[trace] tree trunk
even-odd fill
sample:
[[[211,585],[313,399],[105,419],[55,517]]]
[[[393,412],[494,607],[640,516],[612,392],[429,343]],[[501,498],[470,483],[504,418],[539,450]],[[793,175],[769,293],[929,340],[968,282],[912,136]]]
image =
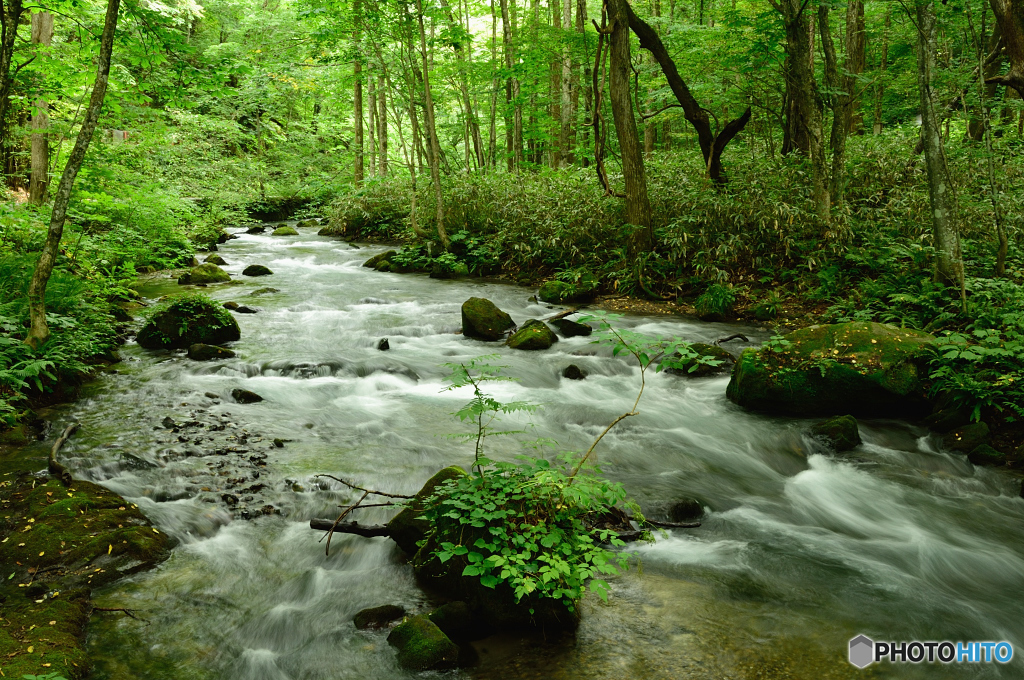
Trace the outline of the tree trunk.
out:
[[[378,171],[381,176],[386,176],[388,172],[388,126],[386,98],[386,89],[384,76],[378,76],[378,104],[379,108],[378,121],[378,129],[379,155]]]
[[[863,73],[866,67],[866,32],[863,0],[850,0],[847,7],[845,42],[845,73],[842,80],[845,101],[844,106],[846,110],[844,114],[848,122],[848,133],[863,134],[863,116],[859,111],[859,97],[857,91],[857,77]]]
[[[22,0],[5,0],[0,11],[0,150],[6,158],[8,142],[8,132],[6,123],[9,106],[9,99],[12,87],[17,71],[12,71],[13,60],[18,28],[24,11]]]
[[[30,313],[30,330],[25,342],[35,349],[46,342],[50,334],[46,319],[45,298],[47,284],[56,262],[73,184],[82,164],[95,130],[106,93],[120,0],[108,0],[97,65],[97,73],[88,108],[75,144],[69,156],[55,195],[48,232],[28,290]]]
[[[496,127],[496,115],[499,84],[497,52],[497,18],[494,0],[490,0],[492,20],[491,60],[492,64],[492,86],[490,106],[490,111],[487,165],[492,171],[496,169],[497,142]]]
[[[582,88],[584,97],[584,120],[583,143],[584,148],[589,148],[589,135],[592,124],[594,94],[592,84],[593,80],[589,60],[584,60],[583,69],[583,80],[585,84]],[[584,47],[587,39],[585,29],[587,18],[587,9],[586,0],[577,0],[576,31],[581,43]],[[581,153],[583,167],[589,166],[589,157],[588,153]]]
[[[889,39],[889,30],[891,26],[891,11],[887,5],[883,30],[881,56],[879,70],[881,75],[875,88],[875,102],[873,128],[873,134],[877,135],[881,133],[882,127],[882,101],[884,93],[884,88],[883,79],[887,70],[887,63]]]
[[[574,151],[575,143],[573,130],[576,114],[576,109],[578,82],[575,78],[576,69],[573,64],[571,35],[570,30],[572,26],[572,0],[563,0],[563,24],[565,31],[562,53],[561,112],[559,144],[561,151],[561,167],[569,166],[574,163]]]
[[[503,50],[505,66],[507,73],[505,84],[506,104],[505,121],[507,167],[508,172],[518,172],[517,158],[521,150],[517,153],[515,148],[516,140],[515,130],[517,126],[521,126],[521,118],[513,113],[514,107],[518,113],[518,82],[514,86],[513,67],[512,34],[508,4],[508,0],[500,0],[500,8],[502,17],[503,35]]]
[[[418,17],[420,37],[420,45],[422,58],[426,124],[430,147],[429,159],[432,181],[436,204],[436,229],[440,240],[444,248],[448,248],[449,242],[444,223],[444,212],[442,188],[440,181],[440,159],[441,151],[436,128],[434,106],[429,77],[429,69],[422,0],[417,0]]]
[[[362,7],[361,0],[353,0],[353,10],[355,25],[353,42],[355,51],[353,96],[354,118],[354,145],[355,155],[353,168],[354,176],[354,182],[358,184],[364,180],[364,135],[362,77],[361,22],[362,16]]]
[[[561,124],[562,118],[563,64],[561,50],[556,49],[550,64],[549,99],[552,124],[549,135],[550,141],[550,164],[552,168],[559,168],[562,164],[562,145]],[[551,23],[554,35],[561,41],[565,39],[562,33],[562,9],[560,0],[549,0],[551,15]]]
[[[812,63],[813,55],[812,26],[806,3],[801,0],[770,0],[782,15],[787,39],[786,46],[787,63],[786,84],[789,107],[787,111],[787,134],[784,143],[783,153],[798,151],[806,154],[810,160],[812,172],[812,195],[815,211],[824,222],[828,223],[830,219],[830,201],[824,148],[823,112]]]
[[[35,205],[44,205],[46,200],[49,181],[48,172],[49,150],[47,129],[49,125],[47,98],[41,96],[35,103],[32,118],[31,153],[31,175],[29,191],[29,202]],[[32,16],[31,42],[49,48],[53,35],[53,15],[48,12],[36,12]]]
[[[989,78],[984,82],[998,84],[1014,88],[1024,99],[1024,0],[989,0],[1004,40],[1005,51],[1010,63],[1010,69],[1005,75]]]
[[[644,152],[646,156],[652,154],[655,148],[657,135],[657,123],[653,120],[649,120],[644,122]],[[647,96],[647,105],[649,110],[654,110],[653,89],[648,89]],[[660,17],[660,2],[656,0],[652,4],[652,17]],[[649,63],[654,64],[656,61],[653,55],[649,53],[648,58]]]
[[[999,74],[1003,63],[1002,53],[998,54],[997,58],[986,61],[986,52],[979,47],[979,72],[983,73],[984,84],[979,89],[982,95],[982,99],[990,101],[996,94],[998,84],[991,82],[991,78]],[[984,109],[984,102],[981,106],[972,110],[968,123],[966,137],[973,141],[982,141],[985,133],[985,122],[990,120],[989,112]],[[987,49],[988,55],[993,53],[1000,47],[1001,35],[998,22],[996,23],[989,37]]]
[[[643,154],[640,144],[632,103],[630,80],[631,63],[630,54],[629,6],[626,0],[607,0],[609,28],[609,97],[620,148],[623,174],[625,182],[625,221],[634,228],[629,243],[630,256],[634,259],[653,248],[652,214],[647,188]]]
[[[477,120],[469,93],[468,84],[468,60],[464,49],[461,43],[456,43],[455,50],[459,73],[459,82],[462,98],[463,109],[468,123],[470,136],[472,141],[474,157],[480,166],[484,165],[483,145],[480,133],[479,121]],[[461,23],[457,22],[446,0],[440,0],[441,6],[446,13],[450,24],[453,28],[457,25],[461,27]]]
[[[369,112],[368,123],[369,123],[367,152],[369,156],[369,174],[372,177],[377,175],[377,148],[376,144],[377,108],[376,79],[371,75],[368,79]],[[375,69],[374,64],[369,65],[371,74]]]
[[[729,142],[743,129],[750,120],[751,108],[747,108],[743,115],[729,122],[716,134],[712,131],[709,112],[697,102],[680,76],[676,66],[657,33],[648,24],[638,17],[625,0],[623,0],[629,21],[629,26],[636,35],[642,48],[649,50],[658,62],[669,84],[670,88],[683,109],[685,118],[696,130],[708,175],[715,183],[724,184],[726,180],[721,163],[721,156]]]
[[[936,46],[937,24],[933,0],[918,0],[916,10],[916,20],[918,31],[918,80],[922,125],[922,137],[928,180],[934,244],[937,252],[936,277],[941,282],[955,286],[962,291],[964,272],[960,247],[955,203],[952,181],[948,170],[941,133],[941,114],[936,109],[937,99],[932,89],[936,64]]]

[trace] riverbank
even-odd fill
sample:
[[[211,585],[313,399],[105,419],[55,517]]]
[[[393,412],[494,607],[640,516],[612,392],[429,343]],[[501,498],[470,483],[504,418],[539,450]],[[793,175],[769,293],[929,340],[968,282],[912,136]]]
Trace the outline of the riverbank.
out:
[[[26,674],[43,676],[50,674],[72,680],[86,677],[90,669],[85,643],[87,624],[97,611],[92,602],[92,592],[120,578],[151,568],[167,557],[171,540],[151,524],[137,507],[106,488],[80,479],[65,487],[60,480],[46,473],[48,444],[41,442],[20,446],[0,445],[0,588],[2,610],[0,630],[0,675],[17,679]],[[118,616],[135,614],[122,611],[104,615]]]

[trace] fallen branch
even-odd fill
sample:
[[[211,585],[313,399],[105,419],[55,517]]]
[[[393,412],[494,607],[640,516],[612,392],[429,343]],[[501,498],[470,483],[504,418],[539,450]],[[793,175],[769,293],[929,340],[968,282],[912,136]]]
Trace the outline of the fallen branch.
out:
[[[329,556],[329,551],[330,543],[337,526],[343,518],[359,505],[371,492],[366,490],[365,493],[353,504],[347,508],[339,515],[326,535],[327,543],[325,550],[325,554]]]
[[[543,321],[551,321],[561,319],[576,313],[586,308],[588,306],[583,304],[583,306],[560,312],[556,314],[549,317],[544,318]]]
[[[714,344],[719,345],[722,343],[727,342],[738,339],[745,342],[749,342],[748,338],[742,334],[735,334],[730,336],[716,340]]]
[[[133,619],[142,621],[148,623],[148,621],[135,615],[134,611],[126,608],[91,607],[93,612],[118,612],[126,615]]]
[[[65,487],[69,487],[73,482],[73,478],[66,468],[58,462],[56,456],[59,451],[72,435],[80,426],[80,423],[72,423],[66,427],[61,435],[54,444],[49,455],[48,462],[48,472],[58,478]]]
[[[328,531],[333,529],[335,532],[358,535],[366,538],[385,536],[390,536],[390,532],[386,525],[361,525],[357,522],[350,522],[336,523],[330,520],[320,519],[310,519],[310,529]]]
[[[701,526],[700,522],[683,523],[667,522],[663,522],[655,520],[645,519],[645,523],[658,528],[697,528]]]
[[[368,489],[358,486],[339,478],[326,474],[314,475],[314,478],[321,477],[327,477],[345,485],[355,490],[363,491],[369,494],[377,495],[390,498],[410,499],[414,496],[387,493]]]

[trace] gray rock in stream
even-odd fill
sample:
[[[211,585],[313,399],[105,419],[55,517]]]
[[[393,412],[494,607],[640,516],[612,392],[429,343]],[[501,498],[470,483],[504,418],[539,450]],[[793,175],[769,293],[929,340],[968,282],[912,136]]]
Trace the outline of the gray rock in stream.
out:
[[[236,402],[243,404],[251,404],[260,402],[264,400],[261,396],[251,391],[239,388],[237,388],[232,390],[231,395]]]

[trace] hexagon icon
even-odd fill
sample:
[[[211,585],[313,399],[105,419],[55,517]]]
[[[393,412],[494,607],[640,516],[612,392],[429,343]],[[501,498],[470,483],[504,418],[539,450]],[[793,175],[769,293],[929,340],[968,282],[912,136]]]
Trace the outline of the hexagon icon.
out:
[[[872,640],[864,635],[859,635],[849,641],[849,662],[853,665],[861,669],[865,668],[873,662],[873,648],[874,644]]]

